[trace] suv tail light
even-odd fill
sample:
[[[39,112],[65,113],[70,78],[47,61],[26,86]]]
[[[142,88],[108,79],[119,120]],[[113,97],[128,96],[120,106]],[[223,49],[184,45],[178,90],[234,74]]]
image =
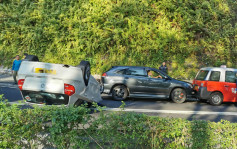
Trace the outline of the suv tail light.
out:
[[[102,76],[107,76],[107,73],[103,73]]]
[[[68,84],[64,84],[64,93],[69,96],[73,95],[75,93],[75,89],[73,85]]]
[[[18,79],[18,86],[21,91],[25,80],[24,79],[20,79],[19,81]]]

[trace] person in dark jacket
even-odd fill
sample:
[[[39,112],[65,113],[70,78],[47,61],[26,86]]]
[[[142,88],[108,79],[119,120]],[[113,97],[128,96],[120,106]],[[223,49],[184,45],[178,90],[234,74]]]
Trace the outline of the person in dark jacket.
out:
[[[165,62],[164,61],[160,67],[159,66],[159,70],[160,70],[165,73],[168,74],[168,69]]]
[[[17,81],[16,77],[21,64],[21,61],[19,56],[18,54],[15,58],[14,62],[13,60],[12,72],[15,85],[16,83],[17,85]]]

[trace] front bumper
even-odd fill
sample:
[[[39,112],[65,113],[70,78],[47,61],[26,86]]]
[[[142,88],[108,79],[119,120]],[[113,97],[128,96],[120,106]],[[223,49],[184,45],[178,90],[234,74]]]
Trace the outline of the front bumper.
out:
[[[187,98],[197,98],[197,94],[195,90],[191,89],[187,89],[189,90],[186,90],[187,94]]]

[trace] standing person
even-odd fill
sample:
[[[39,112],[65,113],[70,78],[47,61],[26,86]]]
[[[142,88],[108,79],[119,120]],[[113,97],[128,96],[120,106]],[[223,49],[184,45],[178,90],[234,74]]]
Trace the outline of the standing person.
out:
[[[160,70],[165,73],[168,74],[168,69],[165,62],[164,61],[160,67],[159,66],[159,70]]]
[[[14,83],[17,84],[17,79],[16,78],[18,71],[20,67],[21,61],[19,56],[18,54],[15,58],[14,62],[13,60],[12,73],[13,75]]]

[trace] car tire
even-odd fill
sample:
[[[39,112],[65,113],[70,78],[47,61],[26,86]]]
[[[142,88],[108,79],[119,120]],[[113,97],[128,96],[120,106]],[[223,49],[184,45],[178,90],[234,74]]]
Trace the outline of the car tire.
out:
[[[33,55],[28,55],[25,57],[26,58],[22,60],[25,61],[34,61],[38,62],[39,60],[37,56]]]
[[[112,92],[112,96],[114,100],[122,101],[126,99],[128,95],[128,92],[127,88],[123,85],[116,85],[118,86],[113,87]]]
[[[222,94],[218,92],[213,92],[215,93],[212,93],[209,99],[210,104],[216,106],[218,106],[222,104],[223,100],[223,95]]]
[[[89,80],[91,74],[90,69],[90,63],[87,61],[82,60],[78,66],[76,67],[80,67],[82,71],[84,82],[87,87]]]
[[[186,95],[186,91],[184,89],[180,88],[177,88],[173,90],[171,94],[171,98],[173,101],[173,102],[177,103],[181,103],[185,102],[186,98],[187,98]]]
[[[100,93],[101,95],[104,91],[104,86],[101,82],[100,84]]]

